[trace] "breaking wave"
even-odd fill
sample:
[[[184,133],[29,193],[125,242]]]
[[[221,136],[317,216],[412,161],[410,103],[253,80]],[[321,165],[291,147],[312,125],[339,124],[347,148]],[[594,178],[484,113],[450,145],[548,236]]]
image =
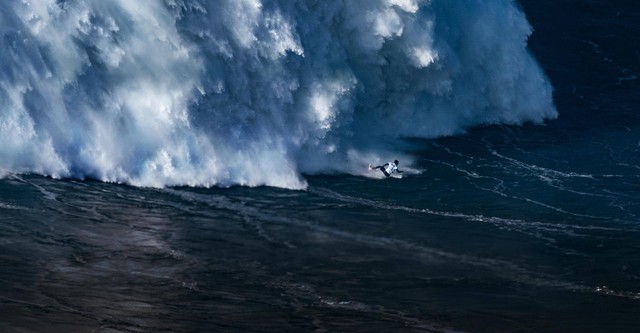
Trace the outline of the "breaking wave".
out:
[[[551,85],[525,46],[532,30],[519,6],[511,0],[346,0],[166,0],[160,1],[43,0],[9,2],[0,13],[0,133],[0,168],[7,172],[31,172],[57,177],[92,178],[141,186],[190,185],[194,186],[267,185],[301,189],[307,185],[302,174],[334,171],[358,173],[366,163],[398,156],[393,148],[398,138],[454,135],[473,125],[537,123],[556,116]]]

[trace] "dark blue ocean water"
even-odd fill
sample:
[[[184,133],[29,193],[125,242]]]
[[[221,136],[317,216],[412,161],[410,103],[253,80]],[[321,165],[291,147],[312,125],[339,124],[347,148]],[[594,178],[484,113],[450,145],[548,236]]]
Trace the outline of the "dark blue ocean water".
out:
[[[462,135],[430,140],[408,138],[400,150],[415,157],[413,168],[424,171],[398,179],[378,179],[340,174],[306,175],[309,186],[305,191],[266,187],[196,188],[191,187],[143,188],[85,180],[56,180],[36,175],[11,173],[0,181],[0,332],[371,332],[640,332],[640,34],[640,8],[632,1],[524,1],[520,2],[535,31],[528,45],[553,83],[559,118],[540,125],[478,127]]]

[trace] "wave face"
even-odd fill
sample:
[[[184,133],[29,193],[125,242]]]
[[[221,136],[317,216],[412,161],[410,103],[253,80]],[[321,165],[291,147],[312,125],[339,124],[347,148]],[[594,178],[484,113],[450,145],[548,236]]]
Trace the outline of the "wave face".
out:
[[[358,173],[367,162],[397,157],[393,148],[399,137],[433,137],[458,134],[473,125],[537,123],[556,116],[551,86],[525,45],[532,30],[519,6],[510,0],[349,0],[248,0],[80,1],[43,0],[10,2],[0,13],[0,108],[0,167],[6,172],[32,172],[56,177],[93,178],[142,186],[190,185],[195,186],[266,185],[301,189],[307,185],[301,174],[334,171]]]

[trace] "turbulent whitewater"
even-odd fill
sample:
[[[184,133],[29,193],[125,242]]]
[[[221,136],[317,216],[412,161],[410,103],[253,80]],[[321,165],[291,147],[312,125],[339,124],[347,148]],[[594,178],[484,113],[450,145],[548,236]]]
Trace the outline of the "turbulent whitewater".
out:
[[[474,125],[538,123],[556,116],[550,83],[526,47],[532,29],[518,4],[510,0],[348,0],[223,0],[105,1],[25,0],[8,2],[0,13],[0,173],[35,173],[56,177],[93,178],[142,186],[188,185],[200,186],[265,185],[302,189],[307,185],[302,173],[339,171],[357,173],[367,163],[400,156],[392,146],[402,137],[433,137],[457,134]]]

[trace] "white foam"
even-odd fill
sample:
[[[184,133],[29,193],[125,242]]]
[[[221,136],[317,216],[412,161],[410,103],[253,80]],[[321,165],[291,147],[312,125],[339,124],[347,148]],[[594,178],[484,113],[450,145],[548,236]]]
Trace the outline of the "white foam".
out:
[[[143,186],[190,185],[307,187],[301,173],[337,171],[357,173],[369,162],[403,155],[395,151],[395,139],[411,136],[428,138],[459,133],[474,125],[498,123],[517,124],[542,121],[556,116],[550,84],[525,46],[532,29],[520,9],[510,0],[491,1],[363,0],[344,1],[228,0],[209,2],[178,0],[140,4],[134,1],[44,1],[8,3],[0,14],[0,55],[4,61],[0,65],[0,133],[0,167],[15,172],[30,172],[60,177],[94,178]]]

